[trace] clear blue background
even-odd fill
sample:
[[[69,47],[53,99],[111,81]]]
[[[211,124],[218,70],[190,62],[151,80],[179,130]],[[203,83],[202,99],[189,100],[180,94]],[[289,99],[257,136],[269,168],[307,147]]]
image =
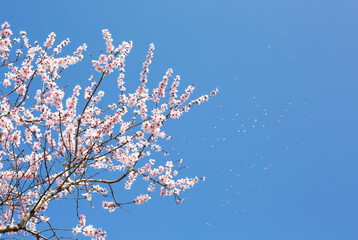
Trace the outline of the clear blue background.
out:
[[[108,239],[175,239],[312,240],[358,239],[358,143],[357,139],[358,41],[358,5],[356,1],[342,0],[338,1],[308,0],[295,1],[279,0],[260,0],[122,1],[5,1],[1,2],[1,22],[8,21],[15,31],[26,30],[31,41],[44,41],[48,33],[55,31],[59,41],[67,37],[71,39],[70,51],[85,41],[89,47],[88,51],[97,56],[100,49],[105,49],[100,29],[108,28],[113,35],[115,46],[124,40],[134,40],[134,48],[126,64],[128,89],[132,89],[136,86],[149,43],[155,42],[156,48],[149,78],[154,87],[169,66],[183,78],[182,87],[195,82],[197,97],[219,86],[220,94],[175,122],[168,124],[166,131],[176,139],[171,143],[163,142],[173,158],[182,157],[189,168],[181,176],[206,176],[207,180],[185,193],[186,203],[177,206],[171,198],[160,199],[158,190],[150,202],[142,206],[128,206],[129,213],[118,210],[110,215],[98,206],[88,210],[88,223],[104,228],[108,233]],[[86,60],[63,76],[63,81],[87,84],[90,65],[88,56]],[[62,226],[72,221],[73,205],[52,209],[52,217]],[[105,86],[106,96],[116,98],[118,94],[109,91],[115,80]],[[121,190],[120,195],[125,200],[132,199],[128,192]]]

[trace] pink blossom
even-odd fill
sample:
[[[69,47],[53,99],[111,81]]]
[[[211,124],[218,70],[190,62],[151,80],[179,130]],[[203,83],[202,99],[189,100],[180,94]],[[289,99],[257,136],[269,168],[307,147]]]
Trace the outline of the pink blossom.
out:
[[[49,34],[47,40],[46,38],[46,43],[45,41],[44,46],[48,47],[46,48],[51,48],[54,43],[56,34],[54,34],[53,32]]]
[[[161,186],[161,190],[160,194],[162,197],[166,196],[167,192],[166,188],[162,187]]]
[[[50,218],[47,217],[43,215],[40,217],[41,221],[46,222],[48,222]]]
[[[79,225],[80,227],[84,227],[86,224],[86,219],[85,215],[80,215],[79,220]]]
[[[134,201],[135,201],[135,203],[139,205],[143,204],[143,203],[148,201],[148,200],[152,198],[147,194],[142,194],[138,196],[137,196]]]
[[[76,235],[81,232],[82,232],[82,228],[77,226],[74,228],[73,228],[72,232],[75,236]]]

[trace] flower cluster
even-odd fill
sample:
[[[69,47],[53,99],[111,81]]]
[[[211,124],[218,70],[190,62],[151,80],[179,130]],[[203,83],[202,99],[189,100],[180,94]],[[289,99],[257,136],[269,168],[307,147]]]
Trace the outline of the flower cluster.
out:
[[[86,227],[86,217],[83,215],[82,214],[79,218],[79,225],[72,229],[72,233],[75,235],[79,234],[77,233],[82,233],[83,235],[88,237],[92,237],[92,239],[100,240],[104,240],[106,236],[106,232],[99,228],[94,228],[93,225],[87,225]]]
[[[150,199],[152,198],[147,194],[142,194],[138,196],[137,196],[134,201],[135,203],[139,205],[144,203],[145,202],[146,202]]]

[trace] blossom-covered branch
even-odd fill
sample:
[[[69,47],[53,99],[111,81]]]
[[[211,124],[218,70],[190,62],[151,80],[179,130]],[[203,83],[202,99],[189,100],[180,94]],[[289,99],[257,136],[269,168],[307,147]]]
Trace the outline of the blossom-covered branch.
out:
[[[0,70],[3,77],[0,80],[0,172],[0,234],[23,236],[33,235],[37,239],[59,239],[61,233],[68,238],[75,238],[80,235],[97,239],[105,239],[107,232],[86,223],[86,216],[78,211],[79,204],[83,201],[89,201],[94,205],[93,196],[97,195],[102,202],[101,206],[110,212],[131,203],[140,205],[148,201],[152,192],[158,187],[161,196],[173,196],[178,203],[182,201],[179,194],[198,182],[200,178],[178,178],[179,171],[186,167],[180,165],[182,160],[163,160],[166,153],[160,146],[160,139],[172,139],[163,130],[163,123],[171,118],[176,119],[196,105],[208,100],[212,96],[217,94],[217,90],[189,102],[187,101],[195,88],[190,84],[178,98],[179,75],[174,77],[172,84],[169,83],[173,73],[173,69],[168,69],[158,87],[150,91],[147,87],[149,69],[154,53],[154,44],[151,44],[139,80],[139,85],[135,92],[127,93],[125,85],[125,60],[133,46],[132,42],[123,42],[116,47],[108,30],[102,31],[107,50],[91,62],[96,73],[91,72],[90,83],[81,93],[82,88],[78,85],[74,86],[72,92],[68,93],[67,86],[62,85],[61,75],[69,67],[81,61],[88,45],[82,44],[72,55],[60,56],[64,48],[71,41],[67,39],[55,46],[56,34],[50,33],[44,44],[30,43],[25,31],[21,31],[18,38],[14,38],[9,23],[1,24],[0,41]],[[73,199],[77,205],[78,226],[59,229],[52,226],[50,217],[46,211],[52,201]],[[128,191],[139,177],[148,184],[147,190],[133,199],[120,202],[125,196],[118,196],[114,186],[122,182]],[[117,79],[118,98],[108,106],[103,105],[104,92],[100,89],[104,81],[110,81],[113,76]],[[149,157],[153,151],[164,152],[163,157],[155,160]]]

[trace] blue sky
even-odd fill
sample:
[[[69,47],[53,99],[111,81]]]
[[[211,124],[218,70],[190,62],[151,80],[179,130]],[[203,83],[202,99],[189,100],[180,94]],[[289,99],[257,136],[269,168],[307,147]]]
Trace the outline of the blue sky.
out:
[[[189,167],[183,174],[191,176],[206,176],[206,181],[185,193],[185,203],[177,206],[171,198],[160,199],[159,192],[144,206],[128,206],[129,213],[120,210],[110,214],[98,207],[88,210],[88,222],[105,229],[110,239],[176,239],[309,240],[358,239],[358,160],[357,156],[358,142],[357,134],[358,44],[358,3],[349,0],[333,1],[236,0],[148,1],[64,1],[7,1],[2,3],[1,22],[8,21],[15,32],[26,30],[31,40],[44,41],[49,32],[56,32],[58,41],[70,37],[70,51],[85,41],[89,47],[88,51],[97,56],[100,50],[105,48],[101,33],[101,29],[108,28],[117,44],[125,40],[133,40],[134,48],[126,64],[128,88],[134,88],[139,82],[139,73],[150,43],[155,43],[156,48],[148,80],[155,86],[169,66],[182,77],[182,87],[195,82],[195,97],[205,94],[218,86],[220,92],[218,96],[167,126],[167,131],[176,140],[163,143],[174,158],[181,157]],[[86,60],[64,75],[63,80],[85,85],[89,76],[89,55]],[[58,224],[66,224],[73,207],[70,203],[52,210]],[[107,97],[111,97],[110,82],[105,87]],[[122,190],[124,199],[129,193]]]

